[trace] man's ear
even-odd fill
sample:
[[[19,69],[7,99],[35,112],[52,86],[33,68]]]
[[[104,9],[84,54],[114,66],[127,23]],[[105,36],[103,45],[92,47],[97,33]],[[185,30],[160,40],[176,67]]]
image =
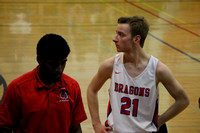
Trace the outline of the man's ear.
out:
[[[140,44],[141,36],[139,35],[137,35],[133,37],[133,40],[135,44]]]
[[[40,64],[41,62],[41,56],[40,57],[38,54],[36,58],[38,63]]]

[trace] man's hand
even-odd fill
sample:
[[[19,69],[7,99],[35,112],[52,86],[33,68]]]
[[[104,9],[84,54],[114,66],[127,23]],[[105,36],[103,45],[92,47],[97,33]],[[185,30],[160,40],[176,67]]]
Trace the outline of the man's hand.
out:
[[[96,124],[98,125],[93,125],[93,127],[95,131],[95,133],[108,133],[108,131],[112,131],[113,130],[112,127],[108,126],[105,126],[101,124]]]

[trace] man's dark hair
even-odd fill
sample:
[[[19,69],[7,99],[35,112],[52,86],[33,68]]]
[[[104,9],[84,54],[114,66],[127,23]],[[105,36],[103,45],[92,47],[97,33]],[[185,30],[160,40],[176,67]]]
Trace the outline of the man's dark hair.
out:
[[[62,36],[56,34],[50,33],[51,34],[47,34],[42,37],[38,42],[37,47],[37,56],[41,58],[42,59],[57,59],[67,57],[70,52],[70,49],[67,42],[66,41]]]

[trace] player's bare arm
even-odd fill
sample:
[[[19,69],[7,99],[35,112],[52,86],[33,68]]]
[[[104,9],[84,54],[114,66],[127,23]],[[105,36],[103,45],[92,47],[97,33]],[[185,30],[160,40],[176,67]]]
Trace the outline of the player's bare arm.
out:
[[[175,100],[175,102],[161,115],[158,119],[158,126],[160,126],[166,122],[174,117],[186,108],[189,104],[189,100],[183,88],[177,80],[176,80],[171,71],[166,65],[161,62],[159,62],[157,68],[156,74],[157,78],[157,82],[161,82],[165,87],[169,93]]]
[[[115,57],[113,57],[106,60],[101,64],[97,73],[93,78],[90,84],[89,85],[87,92],[87,95],[88,105],[92,120],[92,123],[96,133],[101,132],[107,132],[104,130],[108,129],[106,127],[102,125],[99,116],[99,110],[97,94],[99,90],[100,90],[102,86],[106,81],[107,79],[111,78],[113,68],[114,58]]]

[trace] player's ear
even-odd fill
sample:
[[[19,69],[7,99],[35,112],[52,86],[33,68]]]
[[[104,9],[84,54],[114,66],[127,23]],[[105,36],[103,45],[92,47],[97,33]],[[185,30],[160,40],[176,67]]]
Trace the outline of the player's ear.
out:
[[[140,35],[136,35],[135,37],[135,41],[136,43],[140,43],[141,37]]]
[[[141,36],[139,35],[137,35],[133,37],[132,40],[135,44],[140,44]]]
[[[38,63],[40,64],[41,60],[41,56],[37,55],[37,57],[36,58]]]

